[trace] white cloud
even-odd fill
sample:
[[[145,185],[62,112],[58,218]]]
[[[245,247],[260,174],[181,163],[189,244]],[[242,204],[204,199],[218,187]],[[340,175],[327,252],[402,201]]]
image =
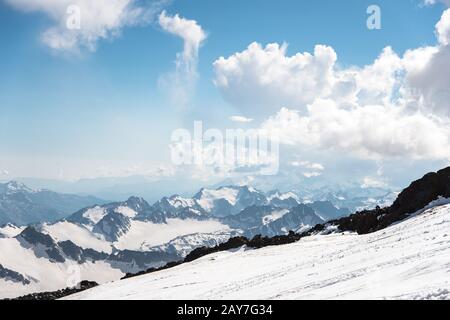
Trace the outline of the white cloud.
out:
[[[207,35],[200,25],[194,20],[190,20],[183,18],[178,15],[172,16],[167,15],[164,10],[159,17],[159,24],[164,31],[179,37],[183,40],[184,44],[183,51],[177,54],[176,63],[176,68],[175,72],[163,75],[159,81],[160,87],[167,90],[174,103],[179,106],[184,106],[189,100],[198,77],[197,70],[199,48],[206,39]]]
[[[450,43],[450,9],[447,9],[443,14],[440,20],[437,24],[436,27],[436,31],[438,39],[440,44],[446,46]]]
[[[300,53],[293,56],[286,56],[286,45],[269,44],[264,48],[255,42],[242,52],[234,54],[228,58],[219,58],[214,64],[216,75],[215,83],[225,98],[251,116],[255,113],[272,114],[274,109],[281,110],[262,124],[262,128],[278,134],[281,143],[292,145],[304,145],[314,148],[350,153],[367,159],[400,158],[427,159],[450,159],[450,63],[450,49],[447,32],[450,28],[450,9],[443,14],[436,28],[439,43],[435,46],[407,50],[402,57],[387,46],[373,63],[363,67],[339,68],[334,50],[325,46],[316,46],[314,54]],[[252,102],[255,109],[247,108]]]
[[[294,161],[290,163],[293,167],[297,167],[302,168],[307,170],[302,173],[303,177],[309,178],[318,177],[322,175],[322,173],[325,169],[325,167],[321,164],[308,161]]]
[[[322,45],[316,45],[313,54],[307,53],[299,53],[292,56],[286,56],[287,45],[269,44],[264,48],[259,43],[252,43],[248,48],[227,58],[221,57],[214,62],[215,78],[214,82],[226,100],[241,109],[248,115],[256,114],[266,116],[283,107],[287,107],[305,111],[307,105],[319,98],[330,98],[350,105],[358,103],[363,104],[386,103],[390,101],[398,81],[397,74],[402,66],[402,59],[389,47],[385,48],[377,60],[372,64],[362,68],[354,67],[341,70],[336,66],[337,56],[333,48]]]
[[[308,115],[303,116],[297,111],[283,108],[277,115],[264,122],[262,128],[279,137],[281,143],[294,145],[299,144],[329,150],[335,150],[345,152],[350,152],[360,157],[368,159],[379,159],[385,157],[395,158],[408,157],[420,159],[425,158],[450,159],[450,146],[448,126],[438,124],[419,113],[407,114],[402,110],[391,107],[378,106],[360,107],[350,110],[342,109],[333,100],[318,100],[308,107]]]
[[[97,41],[104,39],[110,39],[116,37],[124,27],[150,22],[154,16],[168,0],[161,0],[149,2],[145,7],[139,5],[137,0],[42,0],[38,1],[34,0],[5,0],[8,4],[17,9],[26,12],[41,12],[45,14],[53,21],[54,25],[50,27],[42,33],[41,38],[44,43],[53,49],[67,51],[77,50],[82,47],[87,48],[92,51],[96,51]],[[67,21],[72,17],[73,13],[69,8],[73,8],[74,5],[79,10],[80,16],[80,28],[67,28]]]
[[[302,167],[307,169],[323,171],[326,168],[321,164],[308,161],[295,161],[291,163],[292,165],[293,166],[298,167]]]
[[[253,119],[244,117],[242,116],[231,116],[229,119],[234,122],[243,123],[249,123],[253,121]]]
[[[184,49],[177,59],[179,59],[178,63],[188,68],[194,67],[197,60],[199,48],[207,36],[205,32],[199,24],[194,20],[189,20],[181,17],[177,14],[174,16],[168,16],[164,10],[159,17],[159,25],[166,31],[183,39],[184,43]]]
[[[450,6],[450,0],[424,0],[424,4],[429,6],[434,5],[438,3],[441,3],[447,6]]]
[[[367,188],[384,188],[388,187],[388,184],[382,178],[376,177],[371,177],[369,176],[364,178],[361,187],[366,189]]]
[[[320,172],[306,172],[302,174],[304,175],[303,176],[307,178],[309,178],[318,177],[322,175],[322,173]]]
[[[270,44],[263,48],[259,43],[252,43],[247,49],[228,58],[221,57],[214,62],[215,78],[215,84],[222,93],[226,100],[241,107],[245,107],[247,112],[261,112],[268,108],[273,111],[285,105],[304,105],[311,102],[318,96],[324,96],[331,93],[331,76],[336,58],[336,54],[332,48],[320,45],[315,47],[314,54],[300,53],[291,57],[286,56],[287,45]]]

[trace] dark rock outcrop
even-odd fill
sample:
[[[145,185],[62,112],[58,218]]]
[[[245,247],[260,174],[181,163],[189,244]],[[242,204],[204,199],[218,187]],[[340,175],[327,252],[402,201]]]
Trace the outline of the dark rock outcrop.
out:
[[[291,229],[296,231],[305,226],[312,226],[325,222],[315,212],[313,209],[306,205],[302,204],[298,204],[289,210],[287,209],[283,209],[272,206],[252,206],[245,209],[240,213],[236,215],[227,217],[221,221],[233,228],[245,230],[244,235],[249,238],[259,235],[270,237],[278,235],[286,235]],[[277,215],[277,212],[282,214],[277,217],[272,217],[272,215]]]
[[[377,208],[373,210],[366,210],[341,219],[329,222],[329,224],[338,226],[341,231],[352,231],[361,234],[365,234],[377,231],[385,228],[394,223],[402,220],[406,218],[410,215],[424,208],[433,201],[441,197],[446,198],[450,198],[450,166],[435,173],[429,173],[422,178],[414,182],[400,193],[392,206],[385,208]],[[321,226],[316,226],[311,232],[315,231]]]
[[[62,263],[66,261],[65,260],[60,249],[53,239],[48,235],[40,232],[36,230],[33,226],[29,226],[16,237],[16,238],[23,247],[32,249],[37,257],[41,257],[46,255],[48,259],[52,262],[58,262]],[[42,251],[46,253],[44,255]]]
[[[52,292],[48,292],[36,293],[27,295],[13,299],[11,300],[54,300],[58,299],[92,288],[98,286],[98,283],[90,281],[82,281],[79,285],[74,288],[68,288]]]
[[[108,257],[107,262],[116,268],[118,268],[125,272],[130,271],[137,271],[144,270],[151,266],[152,267],[156,265],[158,266],[175,261],[181,260],[179,256],[175,254],[165,253],[167,252],[151,251],[146,252],[127,250],[119,251],[112,254]]]
[[[106,253],[97,251],[89,248],[87,249],[82,248],[73,243],[72,241],[68,240],[69,241],[64,241],[57,243],[67,257],[81,264],[87,261],[98,261],[105,260],[110,256]]]
[[[7,281],[15,282],[19,282],[23,284],[23,285],[27,285],[31,283],[31,281],[21,274],[15,271],[8,269],[4,267],[0,264],[0,279],[4,279]]]

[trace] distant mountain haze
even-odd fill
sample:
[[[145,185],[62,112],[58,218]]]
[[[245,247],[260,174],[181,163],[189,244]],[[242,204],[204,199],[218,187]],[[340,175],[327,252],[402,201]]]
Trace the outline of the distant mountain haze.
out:
[[[67,194],[63,194],[41,189],[32,189],[21,183],[14,181],[0,184],[0,225],[11,223],[18,225],[25,225],[42,222],[52,222],[66,217],[75,211],[87,206],[91,206],[95,204],[104,204],[105,200],[90,196],[83,196]]]

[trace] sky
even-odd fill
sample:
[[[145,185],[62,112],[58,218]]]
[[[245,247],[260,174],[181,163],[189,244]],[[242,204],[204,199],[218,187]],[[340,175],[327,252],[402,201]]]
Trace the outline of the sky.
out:
[[[184,128],[193,131],[194,121],[202,121],[205,128],[216,128],[224,133],[227,129],[250,128],[269,130],[280,142],[278,178],[287,177],[291,183],[312,183],[322,178],[332,181],[354,180],[364,186],[399,187],[427,172],[448,166],[450,157],[450,107],[450,14],[448,1],[419,0],[377,1],[353,0],[340,1],[256,0],[97,0],[0,0],[0,181],[23,177],[69,180],[140,175],[155,179],[182,177],[208,182],[230,178],[250,183],[258,178],[258,160],[250,164],[246,170],[236,166],[175,165],[171,159],[173,130]],[[368,7],[375,4],[380,10],[381,28],[372,30],[367,27]]]

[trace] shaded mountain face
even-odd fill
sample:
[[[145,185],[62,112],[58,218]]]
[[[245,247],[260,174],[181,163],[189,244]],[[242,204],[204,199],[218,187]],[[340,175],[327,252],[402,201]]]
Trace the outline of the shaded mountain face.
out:
[[[115,211],[110,211],[95,225],[92,231],[97,234],[102,234],[106,240],[112,242],[117,241],[120,237],[128,232],[130,228],[131,224],[130,218],[120,213],[114,212]]]
[[[0,279],[6,279],[6,280],[11,282],[20,283],[24,285],[28,285],[31,281],[19,273],[5,268],[0,264]]]
[[[205,212],[214,217],[224,217],[237,214],[248,207],[256,205],[258,206],[267,204],[267,199],[264,193],[250,187],[244,186],[229,186],[223,187],[214,190],[208,189],[202,189],[192,198]]]
[[[324,222],[324,220],[316,214],[314,210],[308,206],[303,204],[300,204],[290,210],[279,218],[268,223],[264,224],[260,227],[256,229],[250,230],[245,233],[248,237],[252,237],[258,235],[268,236],[271,237],[279,235],[287,235],[290,231],[299,232],[311,228],[311,227]]]
[[[274,206],[254,206],[247,208],[237,215],[228,217],[222,220],[233,228],[242,230],[244,236],[250,238],[257,235],[268,236],[284,235],[292,231],[297,232],[324,222],[325,220],[318,216],[312,208],[303,204],[300,204],[290,209],[279,208]]]
[[[0,184],[0,225],[11,223],[18,225],[25,225],[35,223],[48,221],[49,222],[58,220],[67,216],[80,208],[86,207],[95,204],[102,204],[106,201],[94,197],[73,195],[61,194],[46,190],[34,190],[20,183],[12,181],[4,184]]]
[[[309,203],[308,206],[314,210],[316,214],[320,217],[325,221],[337,219],[342,217],[347,216],[351,213],[349,209],[345,208],[338,208],[334,206],[331,202],[327,201],[316,201],[312,203]]]

